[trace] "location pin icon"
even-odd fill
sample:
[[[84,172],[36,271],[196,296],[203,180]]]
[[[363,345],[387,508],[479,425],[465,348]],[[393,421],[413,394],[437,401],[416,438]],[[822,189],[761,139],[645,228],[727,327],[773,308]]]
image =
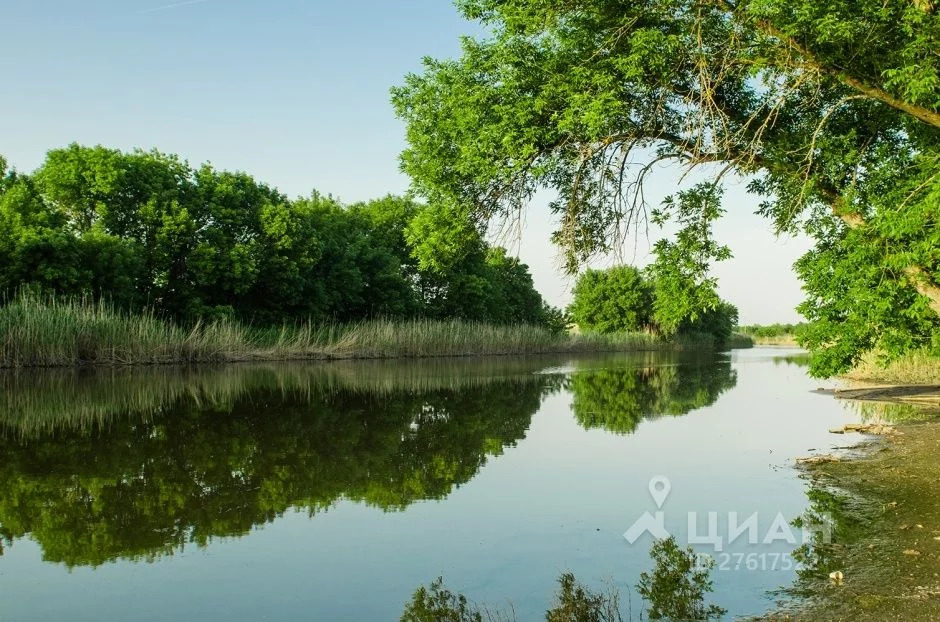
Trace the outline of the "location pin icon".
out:
[[[649,483],[649,490],[652,497],[658,508],[661,509],[671,490],[671,484],[668,478],[664,476],[653,476]]]

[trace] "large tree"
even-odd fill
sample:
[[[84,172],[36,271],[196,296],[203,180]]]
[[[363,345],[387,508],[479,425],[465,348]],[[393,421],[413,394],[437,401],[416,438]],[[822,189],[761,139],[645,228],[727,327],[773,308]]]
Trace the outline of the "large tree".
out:
[[[802,339],[814,350],[813,372],[823,375],[846,369],[865,352],[876,348],[893,355],[928,344],[940,349],[940,63],[940,16],[930,0],[567,0],[457,0],[465,17],[481,21],[489,33],[485,38],[464,40],[462,56],[455,60],[427,60],[423,74],[410,76],[392,95],[398,113],[406,122],[409,146],[401,159],[419,194],[461,206],[455,212],[476,225],[517,214],[537,190],[554,191],[550,207],[560,224],[554,236],[574,271],[584,260],[613,248],[647,216],[643,187],[656,163],[668,161],[703,169],[706,181],[676,197],[652,218],[678,217],[684,232],[698,225],[698,233],[667,243],[675,256],[692,256],[691,270],[672,270],[677,294],[709,302],[707,264],[728,254],[720,245],[708,242],[722,178],[729,170],[746,177],[762,213],[781,231],[807,231],[818,243],[796,266],[808,296],[801,310],[811,322]]]
[[[572,319],[581,329],[603,333],[638,331],[650,328],[653,322],[654,289],[638,269],[631,266],[618,266],[605,270],[588,270],[580,275],[573,289],[573,300],[568,309]]]

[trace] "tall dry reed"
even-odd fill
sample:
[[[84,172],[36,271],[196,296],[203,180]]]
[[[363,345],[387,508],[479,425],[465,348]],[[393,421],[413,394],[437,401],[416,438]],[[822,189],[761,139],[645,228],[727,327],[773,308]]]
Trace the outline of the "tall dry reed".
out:
[[[542,327],[527,325],[499,326],[469,321],[420,319],[404,320],[373,319],[350,324],[322,323],[299,323],[261,330],[230,320],[205,321],[188,328],[157,316],[154,312],[128,313],[105,302],[88,299],[59,299],[23,292],[0,307],[0,367],[48,367],[99,364],[126,365],[264,360],[420,357],[667,350],[711,347],[711,340],[703,336],[690,336],[668,341],[647,333],[629,333],[610,335],[584,334],[555,334]]]

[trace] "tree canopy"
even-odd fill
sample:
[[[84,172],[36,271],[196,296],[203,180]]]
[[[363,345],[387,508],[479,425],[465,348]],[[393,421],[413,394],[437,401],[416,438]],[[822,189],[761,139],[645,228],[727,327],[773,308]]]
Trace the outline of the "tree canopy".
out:
[[[723,347],[730,337],[738,321],[738,308],[719,298],[710,284],[700,288],[700,292],[714,298],[717,302],[701,302],[701,306],[696,307],[691,297],[676,293],[673,288],[684,284],[680,279],[660,276],[664,273],[655,264],[642,271],[630,266],[617,266],[604,270],[588,269],[580,275],[573,290],[573,299],[568,308],[571,318],[580,328],[591,332],[608,333],[636,331],[644,330],[666,336],[695,333],[710,336],[717,347]]]
[[[130,151],[75,145],[50,151],[41,167],[31,175],[8,170],[6,160],[0,160],[0,295],[25,287],[37,287],[60,294],[106,297],[121,307],[137,310],[146,306],[174,319],[189,322],[221,316],[232,316],[263,325],[294,320],[349,321],[371,317],[454,317],[496,323],[545,323],[552,312],[535,289],[528,267],[487,242],[476,230],[459,231],[432,228],[442,207],[395,196],[349,205],[319,193],[293,200],[242,172],[219,171],[207,164],[195,168],[176,156],[153,151]]]
[[[631,266],[619,266],[605,270],[588,270],[580,275],[573,290],[573,300],[568,309],[572,319],[580,328],[604,333],[623,331],[637,331],[650,327],[652,323],[653,301],[653,289],[638,269]]]
[[[709,226],[719,212],[720,182],[730,171],[746,177],[757,210],[783,232],[806,231],[817,244],[796,266],[807,296],[800,309],[810,322],[801,338],[814,352],[812,371],[820,376],[844,370],[870,349],[896,355],[918,347],[940,348],[940,62],[940,14],[931,3],[918,0],[638,0],[574,0],[562,3],[539,0],[458,0],[457,5],[467,18],[480,21],[489,35],[463,41],[462,56],[453,60],[426,59],[423,73],[409,76],[393,92],[393,104],[407,124],[408,147],[401,157],[419,195],[457,205],[451,212],[473,225],[516,216],[538,190],[553,191],[550,209],[559,224],[554,236],[573,271],[589,258],[613,249],[648,219],[676,221],[686,234],[664,243],[659,256],[684,259],[659,265],[679,307],[708,308],[716,305],[704,268],[729,252],[711,239]],[[706,180],[669,199],[663,209],[647,210],[644,188],[657,163],[673,161],[685,170],[698,167]]]

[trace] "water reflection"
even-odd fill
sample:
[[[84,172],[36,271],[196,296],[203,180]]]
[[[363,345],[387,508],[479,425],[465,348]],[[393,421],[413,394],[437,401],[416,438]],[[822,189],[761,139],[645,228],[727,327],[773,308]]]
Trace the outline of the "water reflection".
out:
[[[927,405],[880,401],[845,400],[848,409],[855,412],[860,420],[866,423],[877,423],[898,424],[935,419],[940,415],[940,407]]]
[[[737,377],[729,359],[714,357],[697,357],[685,360],[682,364],[626,369],[603,369],[583,372],[572,375],[568,387],[573,395],[572,411],[579,423],[586,428],[600,428],[620,434],[632,433],[642,420],[666,415],[677,416],[713,404],[721,393],[735,386]]]
[[[715,564],[713,560],[706,561],[690,547],[681,548],[673,537],[654,541],[649,554],[654,566],[650,571],[641,573],[636,589],[643,602],[639,619],[679,622],[706,622],[720,619],[727,613],[726,609],[706,601],[714,589],[711,574]],[[418,587],[401,615],[402,622],[513,622],[517,619],[513,611],[505,611],[472,602],[465,594],[451,592],[444,584],[443,578],[439,578],[427,586]],[[546,622],[621,622],[632,617],[629,612],[624,614],[622,604],[623,596],[612,584],[604,591],[596,591],[580,583],[571,572],[560,574],[553,605],[545,614]]]
[[[710,403],[736,380],[729,363],[668,361],[665,367],[653,367],[648,357],[639,357],[632,367],[607,368],[536,374],[552,365],[545,360],[431,361],[410,364],[354,362],[299,366],[235,366],[222,368],[78,371],[1,375],[0,385],[0,543],[28,536],[40,544],[46,562],[94,566],[121,559],[150,561],[220,537],[240,536],[294,508],[316,515],[343,498],[395,512],[421,500],[443,499],[457,486],[469,481],[487,461],[523,438],[543,398],[566,387],[572,391],[576,417],[585,426],[628,432],[644,417],[684,413]]]
[[[800,351],[774,356],[773,358],[774,364],[778,365],[782,364],[787,365],[792,365],[803,368],[808,368],[811,361],[811,355],[805,351]]]
[[[206,544],[212,537],[240,535],[293,507],[317,513],[343,497],[391,510],[403,508],[416,500],[442,498],[456,485],[468,481],[489,457],[522,438],[543,395],[554,387],[551,378],[528,376],[506,378],[456,389],[359,391],[325,383],[298,385],[276,374],[252,376],[251,389],[225,383],[226,378],[212,377],[209,386],[179,388],[164,402],[123,421],[109,420],[90,434],[57,433],[24,443],[9,438],[0,443],[5,460],[0,469],[0,524],[6,541],[29,533],[41,544],[47,561],[95,565],[118,558],[151,559],[181,549],[186,543]],[[141,394],[131,392],[135,400],[147,401]]]
[[[541,359],[521,360],[508,358],[470,361],[448,360],[411,362],[404,364],[367,361],[351,361],[311,365],[290,365],[286,364],[180,367],[44,370],[0,371],[0,434],[24,439],[45,437],[60,430],[71,435],[107,428],[116,422],[148,420],[179,408],[225,410],[238,400],[259,391],[307,398],[311,403],[337,389],[371,396],[480,388],[495,383],[547,383],[552,387],[552,377],[533,378],[532,374],[546,365]]]

